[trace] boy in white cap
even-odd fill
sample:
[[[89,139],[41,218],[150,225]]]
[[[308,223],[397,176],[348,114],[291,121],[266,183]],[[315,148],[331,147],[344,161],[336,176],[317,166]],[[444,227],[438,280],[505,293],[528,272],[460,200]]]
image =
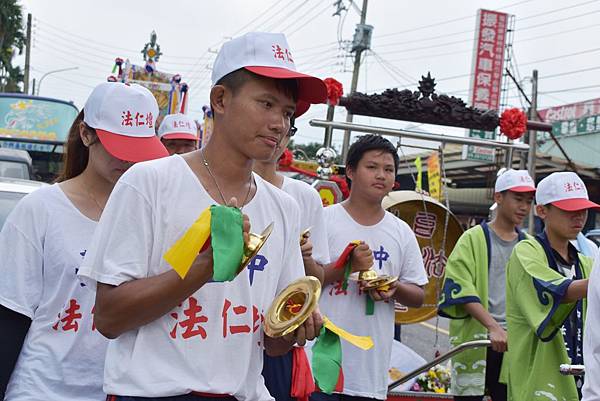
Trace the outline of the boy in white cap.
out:
[[[459,239],[447,261],[443,290],[439,305],[439,314],[450,319],[450,338],[453,347],[464,342],[489,338],[493,344],[491,349],[479,348],[464,352],[453,358],[452,381],[452,392],[457,400],[482,400],[487,388],[494,401],[502,401],[507,399],[505,385],[498,381],[504,352],[507,348],[506,318],[505,311],[505,268],[512,251],[516,244],[526,237],[518,228],[530,211],[536,189],[533,181],[526,170],[517,170],[509,169],[496,179],[494,199],[497,205],[495,218],[490,222],[485,222],[466,231]]]
[[[316,103],[325,101],[326,87],[320,79],[299,73],[295,69],[290,49],[283,34],[250,33],[224,43],[213,65],[210,101],[214,116],[214,131],[208,144],[200,150],[134,166],[122,177],[110,199],[93,244],[78,274],[97,282],[95,321],[99,331],[112,339],[107,353],[104,390],[115,400],[151,399],[188,400],[272,400],[261,377],[263,350],[274,355],[287,353],[296,342],[301,345],[318,334],[323,323],[317,311],[291,335],[276,339],[263,335],[261,316],[269,307],[276,294],[292,281],[305,275],[298,241],[300,236],[300,212],[293,199],[252,172],[253,161],[270,159],[289,129],[298,101]],[[273,222],[273,232],[258,254],[236,278],[229,282],[214,282],[212,252],[202,251],[183,280],[162,257],[207,207],[216,203],[240,206],[258,233]],[[246,239],[250,224],[246,221],[243,232]]]
[[[187,153],[197,149],[198,141],[197,128],[196,123],[190,116],[179,113],[166,115],[163,119],[158,130],[158,135],[161,141],[168,151],[170,155]]]
[[[286,149],[290,139],[294,136],[297,129],[294,125],[295,119],[304,113],[308,109],[309,104],[303,105],[299,104],[288,135],[281,141],[273,157],[266,161],[255,161],[253,170],[265,180],[289,194],[295,199],[301,211],[301,230],[309,230],[310,237],[299,243],[301,247],[305,271],[306,275],[317,277],[322,283],[323,279],[323,270],[322,266],[330,262],[327,240],[327,235],[321,198],[316,190],[305,182],[287,177],[277,172],[277,168],[279,160]],[[272,357],[265,355],[263,374],[267,388],[277,401],[292,400],[296,399],[298,391],[293,379],[294,367],[298,368],[301,362],[300,358],[305,358],[304,349],[297,347],[290,352],[282,356]]]
[[[598,205],[589,200],[585,184],[575,173],[569,172],[552,173],[538,184],[536,195],[536,213],[545,223],[545,230],[535,237],[521,242],[515,248],[507,266],[506,287],[506,311],[509,349],[503,369],[507,382],[509,400],[579,400],[583,377],[564,376],[559,373],[559,364],[583,364],[583,325],[585,320],[588,279],[592,265],[591,259],[578,252],[571,242],[584,227],[588,209],[600,209]]]

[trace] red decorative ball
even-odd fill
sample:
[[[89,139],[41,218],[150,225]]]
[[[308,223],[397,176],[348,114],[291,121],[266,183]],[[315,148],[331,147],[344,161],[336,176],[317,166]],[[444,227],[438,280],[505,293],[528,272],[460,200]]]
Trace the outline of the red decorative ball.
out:
[[[288,167],[292,165],[293,160],[293,156],[292,152],[288,149],[286,148],[279,160],[279,166],[282,167]]]
[[[339,99],[343,94],[343,87],[341,83],[333,78],[325,78],[324,82],[327,88],[327,105],[338,105]]]
[[[517,108],[512,108],[504,111],[500,118],[500,129],[501,133],[508,137],[509,139],[514,140],[522,137],[525,132],[527,128],[527,117],[525,113],[521,110]]]

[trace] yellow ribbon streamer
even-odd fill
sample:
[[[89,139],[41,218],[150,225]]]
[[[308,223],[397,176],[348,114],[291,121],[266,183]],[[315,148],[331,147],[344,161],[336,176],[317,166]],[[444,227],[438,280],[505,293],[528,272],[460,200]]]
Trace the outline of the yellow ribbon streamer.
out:
[[[336,334],[340,337],[352,344],[364,350],[370,350],[374,345],[372,338],[369,336],[360,336],[354,335],[340,328],[330,321],[327,317],[323,316],[324,326],[328,329]]]
[[[163,256],[163,257],[179,275],[183,280],[189,271],[193,262],[209,237],[211,232],[211,212],[209,207],[204,210],[198,218],[192,225]]]

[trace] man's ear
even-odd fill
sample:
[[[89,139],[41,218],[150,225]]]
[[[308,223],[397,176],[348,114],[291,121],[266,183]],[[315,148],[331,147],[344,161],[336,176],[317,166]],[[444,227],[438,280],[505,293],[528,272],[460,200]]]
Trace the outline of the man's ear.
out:
[[[495,192],[494,195],[494,200],[496,204],[500,205],[502,202],[503,198],[503,194],[499,192]]]
[[[222,114],[224,113],[227,101],[226,99],[228,92],[229,92],[225,86],[221,85],[215,85],[210,92],[210,103],[211,109],[214,114]]]
[[[546,218],[548,213],[548,209],[546,206],[542,205],[536,205],[535,208],[536,215],[542,219],[544,219]]]
[[[345,173],[347,177],[351,180],[355,179],[354,178],[355,171],[350,167],[346,167],[346,169]]]

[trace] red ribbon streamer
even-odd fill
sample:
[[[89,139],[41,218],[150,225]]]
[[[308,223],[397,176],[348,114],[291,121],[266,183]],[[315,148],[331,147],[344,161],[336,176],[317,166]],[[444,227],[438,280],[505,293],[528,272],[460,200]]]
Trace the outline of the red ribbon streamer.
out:
[[[310,396],[316,389],[311,370],[304,348],[300,347],[294,347],[292,351],[293,360],[292,369],[292,386],[290,395],[297,398],[298,401],[308,401]]]

